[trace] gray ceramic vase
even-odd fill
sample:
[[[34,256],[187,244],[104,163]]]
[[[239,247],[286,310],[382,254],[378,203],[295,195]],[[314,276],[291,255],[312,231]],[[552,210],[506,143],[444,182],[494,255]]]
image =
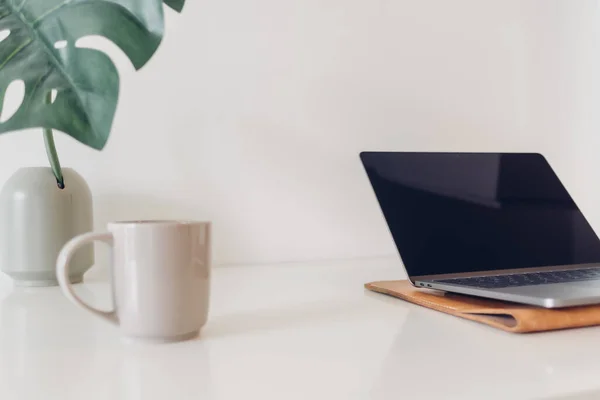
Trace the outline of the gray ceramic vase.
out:
[[[93,208],[91,192],[84,179],[73,169],[63,168],[65,188],[60,189],[50,168],[40,167],[20,168],[5,184],[0,193],[0,269],[12,278],[17,286],[57,286],[55,267],[58,254],[65,243],[75,236],[93,230]],[[81,249],[73,259],[70,278],[72,283],[82,282],[84,273],[94,264],[94,249],[91,245]]]

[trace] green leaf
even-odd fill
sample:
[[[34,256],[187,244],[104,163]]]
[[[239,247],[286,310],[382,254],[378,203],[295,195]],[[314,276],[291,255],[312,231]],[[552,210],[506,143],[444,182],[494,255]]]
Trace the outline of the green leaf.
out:
[[[102,149],[108,140],[117,104],[119,91],[119,77],[115,66],[108,56],[97,50],[76,47],[75,43],[81,36],[100,35],[110,40],[123,50],[137,70],[141,68],[152,56],[159,46],[164,34],[163,0],[0,0],[0,38],[3,31],[10,31],[9,35],[0,42],[0,115],[8,85],[15,80],[23,80],[25,84],[25,94],[23,102],[15,114],[7,121],[0,124],[0,133],[36,127],[60,130],[94,149]],[[178,11],[183,7],[184,0],[165,0],[166,4]],[[49,104],[44,100],[53,89],[58,93],[53,103]]]
[[[164,0],[165,4],[166,4],[173,9],[178,12],[181,12],[183,8],[185,1],[186,0]]]

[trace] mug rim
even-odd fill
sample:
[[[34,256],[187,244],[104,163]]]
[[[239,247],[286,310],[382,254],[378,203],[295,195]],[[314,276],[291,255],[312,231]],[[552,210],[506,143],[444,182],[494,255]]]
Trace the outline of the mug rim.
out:
[[[202,225],[211,225],[210,221],[183,220],[155,219],[149,219],[147,220],[141,219],[139,220],[128,220],[112,221],[108,223],[108,226],[179,226]]]

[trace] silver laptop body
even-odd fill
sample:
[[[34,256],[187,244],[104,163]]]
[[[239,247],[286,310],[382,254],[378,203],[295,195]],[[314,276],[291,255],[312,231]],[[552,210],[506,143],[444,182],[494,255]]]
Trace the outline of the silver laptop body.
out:
[[[416,287],[439,290],[553,308],[600,303],[600,240],[543,156],[530,153],[433,153],[411,152],[362,152],[360,157],[409,278]]]

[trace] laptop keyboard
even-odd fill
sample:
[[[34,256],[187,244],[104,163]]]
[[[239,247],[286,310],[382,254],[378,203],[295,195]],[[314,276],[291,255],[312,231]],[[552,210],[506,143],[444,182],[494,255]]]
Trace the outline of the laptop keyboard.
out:
[[[435,282],[490,289],[523,286],[570,282],[600,279],[600,267],[596,268],[590,268],[570,270],[528,273],[475,277],[467,278],[459,278],[440,280],[436,280]]]

